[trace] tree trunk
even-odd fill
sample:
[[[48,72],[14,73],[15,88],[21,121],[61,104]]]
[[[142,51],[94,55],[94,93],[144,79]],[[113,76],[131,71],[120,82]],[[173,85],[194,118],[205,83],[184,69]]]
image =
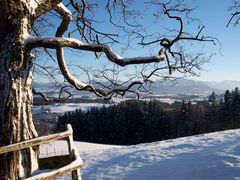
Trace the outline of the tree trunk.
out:
[[[30,9],[24,0],[16,1],[7,0],[0,2],[0,43],[1,41],[0,50],[0,129],[0,146],[4,146],[33,138],[37,136],[32,120],[32,106],[33,102],[32,91],[32,68],[33,64],[31,54],[32,53],[24,49],[24,38],[31,33],[32,19],[32,15],[29,11]],[[10,180],[18,179],[30,176],[34,171],[38,169],[37,161],[38,151],[38,147],[34,148],[30,148],[25,150],[5,154],[0,156],[0,179],[12,179]]]

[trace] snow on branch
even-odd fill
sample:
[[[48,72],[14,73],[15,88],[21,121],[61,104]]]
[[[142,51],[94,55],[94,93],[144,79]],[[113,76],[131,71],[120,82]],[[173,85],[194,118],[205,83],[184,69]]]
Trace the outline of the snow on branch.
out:
[[[38,5],[38,6],[35,11],[36,17],[38,17],[47,12],[51,10],[59,4],[61,4],[61,1],[63,0],[34,0]]]
[[[125,66],[131,64],[137,64],[156,63],[164,60],[165,56],[164,52],[166,51],[162,48],[162,53],[159,55],[154,56],[142,57],[124,58],[113,52],[109,46],[100,44],[93,44],[85,43],[76,39],[72,38],[62,38],[58,37],[54,38],[42,37],[35,37],[31,36],[26,39],[25,44],[26,48],[30,48],[29,49],[41,47],[48,48],[56,49],[57,48],[68,47],[72,48],[86,51],[99,52],[104,52],[109,60],[121,66]]]
[[[145,37],[147,40],[147,36],[140,34],[141,40],[140,45],[144,46],[157,43],[159,44],[159,50],[155,56],[135,57],[122,57],[117,54],[108,46],[99,42],[98,35],[101,34],[108,38],[114,34],[106,34],[96,31],[92,27],[88,27],[90,21],[86,20],[85,11],[89,5],[83,0],[81,5],[71,0],[70,3],[77,12],[77,17],[76,24],[82,35],[85,42],[72,38],[66,38],[62,36],[68,29],[70,23],[73,19],[72,13],[61,3],[54,5],[53,9],[61,15],[62,20],[55,34],[55,37],[36,37],[32,36],[26,37],[24,45],[26,49],[42,48],[40,47],[47,48],[56,49],[56,53],[59,67],[65,79],[78,90],[83,90],[95,93],[98,97],[103,97],[107,99],[115,94],[123,95],[127,92],[132,92],[133,86],[137,86],[142,87],[143,83],[148,82],[151,76],[157,76],[156,72],[163,70],[157,66],[163,61],[167,66],[162,69],[169,69],[169,75],[172,75],[172,72],[177,70],[179,73],[184,74],[189,73],[195,75],[194,69],[201,69],[200,65],[208,59],[201,53],[192,54],[185,51],[181,43],[185,41],[188,42],[194,41],[207,42],[211,42],[215,45],[216,38],[201,35],[204,28],[204,26],[199,26],[198,30],[195,34],[184,32],[184,19],[177,13],[186,13],[186,17],[194,9],[181,7],[181,2],[179,2],[174,6],[170,6],[170,2],[165,3],[154,1],[150,1],[151,4],[162,6],[163,12],[159,14],[163,14],[170,20],[177,22],[178,27],[170,32],[176,32],[171,36],[153,37],[154,39],[149,42],[145,42]],[[93,52],[94,53],[102,52],[106,54],[107,59],[113,63],[123,67],[124,66],[136,64],[146,64],[155,63],[153,67],[156,68],[148,76],[142,75],[142,79],[134,81],[124,87],[120,86],[111,88],[106,88],[96,89],[90,84],[83,83],[74,77],[69,71],[64,58],[64,47],[67,47],[80,50]],[[96,33],[96,40],[87,39],[82,31],[87,27]],[[123,0],[121,6],[125,13],[125,5]],[[83,25],[82,30],[79,25],[80,21]],[[111,11],[110,13],[110,20],[111,18]],[[108,7],[106,11],[109,11]]]
[[[105,97],[106,95],[104,92],[99,89],[95,89],[92,85],[86,84],[80,81],[73,76],[69,71],[67,66],[65,62],[63,48],[60,46],[56,46],[56,51],[58,63],[60,70],[66,80],[78,90],[84,90],[95,93],[97,96],[101,97]],[[61,3],[59,5],[55,7],[55,9],[62,17],[62,21],[55,34],[56,38],[62,38],[63,34],[67,31],[69,25],[72,18],[72,15],[70,11]]]

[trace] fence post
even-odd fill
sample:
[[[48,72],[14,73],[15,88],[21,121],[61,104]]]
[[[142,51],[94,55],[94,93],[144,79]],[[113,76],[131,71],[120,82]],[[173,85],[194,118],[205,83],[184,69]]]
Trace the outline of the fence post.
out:
[[[72,179],[75,180],[82,180],[81,175],[80,169],[76,169],[75,171],[72,171]],[[76,159],[78,159],[79,161],[82,159],[80,159],[78,150],[75,148],[72,150],[72,152]]]
[[[80,158],[78,150],[75,148],[73,140],[73,132],[72,128],[70,124],[67,124],[67,130],[70,131],[71,131],[71,135],[67,137],[68,149],[70,157],[73,160],[77,160],[77,158],[80,162],[81,160],[81,158]],[[76,169],[78,170],[72,171],[72,179],[75,180],[81,180],[81,176],[80,169]]]

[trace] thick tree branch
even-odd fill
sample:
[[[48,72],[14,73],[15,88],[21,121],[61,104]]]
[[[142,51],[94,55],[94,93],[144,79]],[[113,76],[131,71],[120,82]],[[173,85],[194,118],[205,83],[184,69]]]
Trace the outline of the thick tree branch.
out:
[[[26,39],[25,46],[30,49],[35,48],[42,47],[47,48],[51,48],[53,49],[61,47],[70,47],[76,49],[94,52],[104,52],[109,60],[116,64],[120,65],[121,66],[125,66],[131,64],[140,64],[153,63],[157,63],[162,61],[166,58],[164,54],[165,50],[164,48],[161,49],[161,53],[159,55],[146,57],[142,57],[124,58],[118,55],[111,50],[109,46],[105,45],[97,44],[91,44],[82,42],[76,39],[70,38],[58,38],[60,37],[52,38],[31,37],[30,37]]]
[[[38,5],[38,6],[35,11],[35,16],[38,17],[47,12],[51,10],[55,7],[60,3],[63,1],[61,0],[35,0]]]
[[[200,27],[196,34],[194,35],[184,32],[184,22],[181,16],[176,13],[189,13],[193,9],[183,8],[178,4],[169,8],[167,7],[170,3],[165,3],[159,2],[155,5],[161,5],[163,9],[163,13],[170,19],[177,22],[179,25],[179,29],[170,31],[176,35],[170,37],[157,35],[153,41],[146,43],[144,41],[145,36],[141,35],[142,39],[141,45],[149,45],[155,43],[159,43],[159,51],[156,56],[142,57],[124,58],[113,52],[109,46],[101,43],[97,34],[104,35],[92,29],[92,19],[86,19],[88,18],[86,13],[91,11],[92,6],[83,0],[79,3],[75,3],[74,0],[71,0],[70,3],[75,10],[77,17],[76,22],[75,22],[82,38],[85,42],[72,38],[66,38],[62,36],[68,29],[69,24],[72,20],[72,13],[61,3],[54,7],[55,11],[61,15],[62,21],[56,32],[55,38],[41,37],[36,37],[30,36],[26,38],[25,45],[26,49],[41,48],[39,47],[56,49],[58,62],[61,72],[66,80],[78,90],[84,90],[95,93],[98,96],[106,98],[111,97],[115,94],[119,95],[123,95],[127,92],[132,92],[133,86],[142,86],[144,82],[148,82],[151,76],[156,76],[156,72],[161,69],[159,63],[165,60],[165,63],[160,63],[165,67],[162,69],[168,69],[170,75],[176,70],[182,73],[192,73],[193,70],[199,68],[198,62],[193,62],[190,56],[187,58],[185,51],[183,51],[179,48],[181,41],[208,41],[213,42],[217,39],[200,35],[205,27]],[[108,60],[120,66],[125,66],[133,64],[143,64],[156,63],[156,71],[152,71],[149,76],[142,76],[142,80],[132,81],[123,86],[119,84],[109,87],[99,87],[106,90],[95,89],[92,85],[90,85],[77,80],[69,71],[65,61],[63,49],[65,47],[69,47],[75,49],[97,53],[104,52]],[[86,37],[84,32],[86,27],[90,29],[89,38]],[[91,39],[93,30],[97,36]],[[112,82],[115,82],[105,76],[102,77]],[[125,7],[126,6],[122,6],[124,11]],[[140,78],[136,76],[135,79]],[[163,77],[160,74],[159,77]],[[199,60],[195,58],[194,60]]]
[[[71,74],[69,71],[65,62],[63,50],[63,48],[59,47],[57,47],[56,50],[57,58],[59,67],[65,79],[78,90],[84,90],[95,93],[96,95],[100,97],[105,96],[105,93],[104,93],[100,90],[94,88],[93,86],[89,85],[86,84],[78,80],[73,76]],[[56,7],[56,11],[60,14],[62,15],[62,21],[56,32],[56,37],[62,37],[62,36],[66,30],[67,30],[71,20],[72,16],[71,12],[62,4],[60,4]]]

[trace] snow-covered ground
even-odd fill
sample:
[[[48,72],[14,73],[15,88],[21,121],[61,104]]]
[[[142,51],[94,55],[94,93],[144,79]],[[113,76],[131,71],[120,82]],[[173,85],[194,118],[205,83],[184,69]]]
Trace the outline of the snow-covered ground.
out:
[[[230,179],[240,180],[240,129],[232,130],[214,133],[200,135],[150,143],[130,146],[119,146],[101,145],[89,143],[75,142],[75,144],[78,148],[81,156],[84,162],[84,168],[82,171],[83,180],[97,179],[102,180],[116,179],[119,180],[123,179],[134,180],[207,180],[232,180]],[[41,156],[45,156],[53,151],[56,153],[62,153],[67,152],[67,146],[61,141],[55,144],[42,146],[41,149]],[[63,177],[59,177],[59,179],[70,179],[71,175],[66,175]]]

